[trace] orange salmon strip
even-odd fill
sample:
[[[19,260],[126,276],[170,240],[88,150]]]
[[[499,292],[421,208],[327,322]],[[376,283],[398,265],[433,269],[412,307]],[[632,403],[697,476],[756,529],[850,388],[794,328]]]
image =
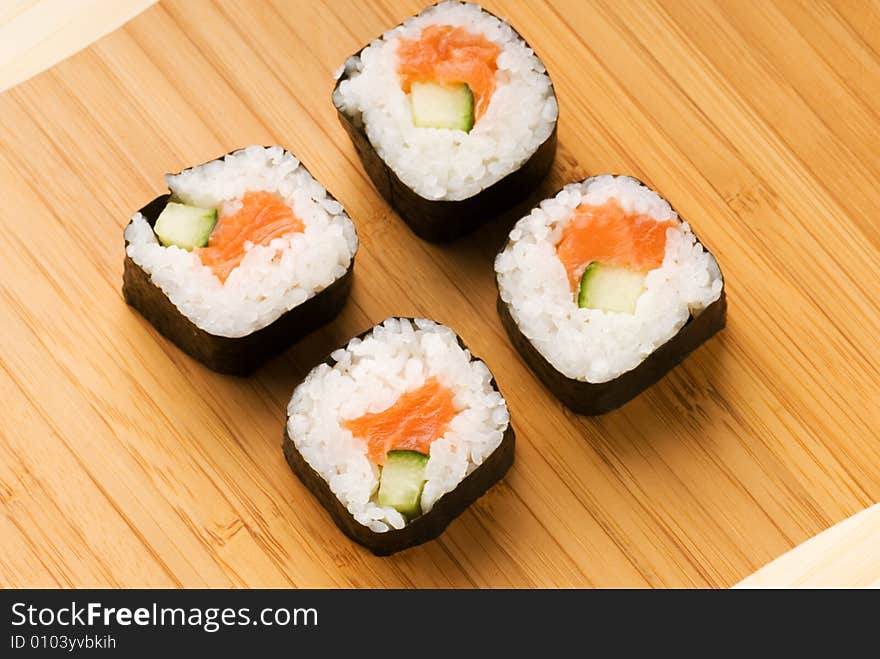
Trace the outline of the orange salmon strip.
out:
[[[588,263],[595,261],[646,272],[660,267],[664,259],[667,229],[678,224],[675,220],[659,222],[647,215],[627,214],[614,198],[604,204],[597,206],[582,204],[576,208],[557,246],[557,255],[566,270],[572,290],[577,290],[582,275]]]
[[[246,240],[256,245],[267,245],[274,239],[291,233],[304,231],[304,225],[294,214],[292,209],[275,194],[264,191],[246,192],[242,200],[242,208],[232,215],[221,215],[210,237],[207,247],[195,250],[203,264],[211,268],[221,281],[225,282],[231,272],[240,264],[246,253],[244,247]]]
[[[378,465],[384,464],[388,452],[392,450],[410,450],[429,455],[431,443],[445,434],[448,425],[457,414],[453,404],[453,395],[451,390],[432,376],[420,388],[401,395],[393,405],[379,413],[368,413],[358,418],[345,421],[344,426],[356,437],[367,441],[367,455],[371,462]]]
[[[496,61],[501,49],[482,35],[472,33],[461,27],[433,25],[424,29],[418,40],[401,39],[397,50],[399,62],[398,71],[402,78],[402,90],[409,94],[412,82],[432,82],[444,85],[463,83],[468,85],[475,100],[474,117],[475,122],[483,115],[488,106],[495,88]]]

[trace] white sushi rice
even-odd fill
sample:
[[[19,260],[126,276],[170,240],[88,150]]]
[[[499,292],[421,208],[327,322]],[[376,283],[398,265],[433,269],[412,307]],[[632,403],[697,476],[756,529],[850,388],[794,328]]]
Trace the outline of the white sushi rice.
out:
[[[471,197],[522,166],[551,134],[559,112],[550,79],[539,59],[509,25],[472,4],[457,2],[444,2],[426,10],[386,33],[348,62],[337,74],[337,80],[347,68],[350,77],[341,82],[333,97],[336,106],[363,123],[370,141],[378,153],[403,182],[422,197],[433,200],[461,200]],[[402,91],[398,72],[397,48],[400,39],[417,40],[424,28],[434,24],[466,27],[469,31],[482,34],[502,50],[497,59],[496,88],[486,112],[469,131],[414,127],[409,97]]]
[[[252,146],[235,152],[222,158],[166,177],[173,199],[192,205],[217,208],[223,213],[233,213],[241,207],[241,199],[247,191],[267,191],[279,194],[306,229],[272,240],[268,246],[245,244],[247,252],[239,266],[232,271],[224,283],[193,253],[174,246],[162,247],[145,217],[135,212],[125,232],[128,256],[149,274],[153,283],[160,287],[180,312],[201,329],[218,336],[241,337],[265,327],[282,315],[326,288],[346,273],[358,245],[354,225],[340,204],[328,196],[326,189],[308,173],[296,157],[279,147]]]
[[[325,479],[334,493],[358,522],[377,532],[402,528],[406,521],[396,509],[375,504],[380,471],[368,458],[366,443],[343,427],[344,421],[387,409],[404,393],[421,387],[430,376],[452,390],[457,413],[445,434],[432,443],[421,500],[422,512],[428,512],[442,495],[452,490],[499,446],[509,422],[509,415],[504,398],[491,386],[491,375],[484,362],[472,358],[469,351],[462,349],[452,329],[429,320],[388,318],[362,339],[356,338],[331,355],[336,365],[322,364],[313,369],[295,390],[289,403],[287,430],[298,451],[309,465]]]
[[[659,222],[678,218],[669,204],[656,193],[631,177],[603,175],[567,186],[553,198],[544,201],[526,217],[520,220],[509,234],[509,242],[495,260],[495,269],[500,294],[520,330],[553,367],[568,377],[593,383],[606,382],[636,367],[650,354],[673,337],[687,321],[691,313],[695,316],[720,296],[723,284],[720,270],[714,258],[697,242],[686,221],[667,230],[665,254],[662,266],[649,272],[634,315],[577,307],[564,267],[556,253],[556,248],[575,208],[582,204],[600,205],[614,198],[625,211],[648,215]]]

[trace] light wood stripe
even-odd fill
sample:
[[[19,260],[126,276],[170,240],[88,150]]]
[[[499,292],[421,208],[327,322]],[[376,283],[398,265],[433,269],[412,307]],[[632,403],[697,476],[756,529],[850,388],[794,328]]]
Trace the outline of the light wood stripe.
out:
[[[13,86],[43,71],[117,28],[156,2],[156,0],[6,0],[0,8],[0,92]]]
[[[737,584],[735,588],[880,588],[880,563],[877,559],[877,549],[880,544],[880,503],[841,522],[778,558]]]

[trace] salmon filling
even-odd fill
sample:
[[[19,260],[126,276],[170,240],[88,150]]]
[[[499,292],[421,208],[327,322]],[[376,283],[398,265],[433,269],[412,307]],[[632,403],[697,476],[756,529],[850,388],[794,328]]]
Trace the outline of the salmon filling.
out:
[[[424,29],[418,40],[401,39],[397,51],[399,63],[398,71],[401,76],[403,92],[410,93],[412,82],[432,82],[444,85],[464,83],[469,87],[474,99],[474,120],[477,121],[485,113],[495,89],[496,61],[501,49],[482,35],[472,33],[462,27],[434,25]]]
[[[429,455],[432,442],[444,435],[450,423],[458,413],[453,404],[453,392],[432,376],[419,388],[401,395],[392,406],[378,413],[368,413],[358,418],[345,421],[344,426],[356,437],[367,441],[367,458],[376,465],[383,465],[390,450],[410,450]]]
[[[267,191],[246,192],[241,202],[243,206],[236,212],[230,215],[221,215],[209,238],[207,247],[194,250],[203,264],[209,267],[224,284],[232,270],[239,266],[246,253],[245,244],[249,242],[258,245],[266,246],[274,239],[292,233],[304,231],[304,225],[295,215],[292,209],[275,194]]]
[[[557,246],[557,256],[565,268],[572,291],[577,290],[585,268],[593,261],[645,272],[661,267],[665,254],[667,229],[678,224],[673,220],[659,222],[647,215],[625,212],[616,199],[612,199],[598,206],[582,204],[576,208]]]

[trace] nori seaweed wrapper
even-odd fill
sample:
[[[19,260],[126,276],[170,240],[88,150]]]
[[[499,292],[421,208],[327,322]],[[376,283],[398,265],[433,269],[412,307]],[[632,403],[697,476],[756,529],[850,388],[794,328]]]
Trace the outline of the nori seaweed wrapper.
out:
[[[609,381],[601,383],[591,383],[567,377],[550,364],[522,332],[512,316],[508,304],[498,295],[497,308],[502,323],[511,341],[529,367],[555,396],[565,405],[577,414],[598,415],[611,411],[621,406],[658,381],[699,346],[725,327],[727,306],[725,289],[723,283],[719,298],[704,309],[699,315],[690,317],[682,328],[670,339],[659,347],[634,368]]]
[[[126,254],[124,262],[123,295],[126,302],[135,309],[163,335],[184,352],[213,370],[225,374],[244,376],[252,373],[271,357],[281,352],[337,316],[344,306],[352,286],[355,252],[346,272],[329,286],[279,317],[267,326],[241,337],[225,337],[212,334],[198,327],[179,310],[143,269]],[[163,194],[139,210],[152,228],[170,198],[171,194]]]
[[[339,529],[347,536],[379,556],[389,555],[402,550],[437,538],[453,520],[504,476],[514,461],[515,434],[510,420],[501,442],[489,456],[455,488],[438,499],[430,511],[411,520],[401,529],[390,529],[385,532],[376,532],[358,522],[331,490],[327,481],[311,467],[300,454],[288,433],[286,421],[283,436],[283,450],[288,463],[293,471],[327,511]],[[357,336],[361,339],[374,330],[372,326]],[[336,362],[329,356],[324,363],[332,366]],[[494,377],[490,382],[495,391],[499,391]],[[461,338],[457,337],[459,345],[468,350]],[[471,353],[472,360],[480,359]]]
[[[478,193],[464,200],[432,200],[424,198],[403,183],[377,152],[367,136],[365,127],[358,117],[351,116],[335,104],[339,120],[350,137],[366,172],[380,194],[418,237],[430,242],[439,243],[451,242],[471,232],[527,197],[547,175],[553,163],[556,151],[558,116],[551,133],[526,162],[517,169]],[[369,44],[346,60],[343,72],[334,86],[332,99],[342,81],[346,80],[356,68],[356,62]],[[500,18],[481,8],[486,13],[506,23]],[[513,29],[521,40],[521,35]]]

